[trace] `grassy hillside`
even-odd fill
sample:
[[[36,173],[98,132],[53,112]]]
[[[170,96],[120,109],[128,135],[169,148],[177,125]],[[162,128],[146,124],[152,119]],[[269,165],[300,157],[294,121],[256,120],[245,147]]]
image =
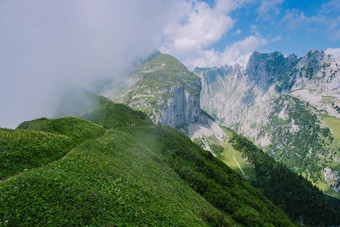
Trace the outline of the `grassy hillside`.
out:
[[[192,94],[190,95],[196,96],[200,94],[200,90],[199,88],[200,82],[200,78],[191,72],[179,61],[175,58],[170,55],[159,53],[153,55],[133,73],[133,77],[138,77],[142,75],[143,79],[137,82],[136,86],[141,88],[142,90],[144,86],[153,88],[157,88],[161,90],[160,88],[169,89],[173,85],[177,86],[181,85],[182,86]],[[138,92],[138,90],[134,90],[134,92]]]
[[[242,157],[240,152],[236,151],[232,145],[231,144],[227,144],[224,148],[223,152],[221,155],[220,160],[221,160],[236,172],[243,176],[247,179],[254,180],[256,179],[256,175],[254,169],[254,167],[250,164],[243,158]]]
[[[257,226],[291,226],[291,222],[283,212],[266,199],[263,195],[253,188],[239,175],[209,153],[193,143],[186,136],[171,128],[152,125],[145,115],[122,105],[111,104],[104,99],[99,109],[85,116],[109,129],[103,135],[101,127],[94,125],[90,126],[86,136],[60,129],[64,122],[72,120],[75,125],[69,128],[80,128],[89,122],[73,118],[52,120],[40,119],[19,126],[50,131],[53,124],[60,123],[60,128],[54,129],[56,133],[25,130],[12,130],[11,133],[29,132],[65,138],[71,143],[75,140],[59,134],[64,133],[75,138],[82,138],[83,142],[79,144],[64,158],[38,168],[31,169],[11,179],[0,183],[0,225],[16,226],[21,225],[80,225],[108,226],[135,225],[180,226],[236,226],[240,225]],[[135,128],[126,127],[126,122],[138,121]],[[6,150],[0,149],[1,154]],[[93,137],[87,135],[98,135]]]
[[[240,175],[236,174],[227,166],[222,162],[212,156],[210,152],[202,150],[198,145],[196,145],[188,138],[174,129],[161,127],[152,127],[148,128],[140,128],[141,134],[153,135],[144,139],[144,143],[152,145],[156,143],[160,143],[162,147],[161,152],[162,154],[161,159],[169,166],[194,190],[203,196],[209,202],[232,217],[236,221],[245,225],[262,225],[266,224],[283,225],[290,225],[281,210],[274,206],[260,193],[251,187]]]
[[[37,167],[58,159],[65,155],[75,144],[75,143],[70,137],[63,135],[27,130],[17,130],[1,129],[0,127],[0,180],[2,180],[20,172],[28,170],[32,168]]]
[[[103,225],[107,226],[122,225],[203,225],[207,223],[199,216],[204,215],[209,219],[218,218],[222,221],[233,223],[232,219],[225,216],[182,182],[180,178],[152,154],[154,153],[148,147],[140,144],[127,132],[116,130],[110,130],[105,136],[99,139],[84,143],[78,147],[66,158],[43,168],[30,171],[10,181],[0,184],[1,195],[0,200],[2,207],[0,214],[0,218],[3,224],[7,221],[11,226],[25,223],[31,225],[43,225],[50,224],[75,226],[94,225],[98,226]]]
[[[104,97],[99,97],[97,109],[94,111],[81,116],[80,117],[84,119],[89,120],[93,122],[101,125],[105,128],[124,127],[129,123],[133,123],[137,126],[142,126],[151,125],[152,121],[147,117],[147,115],[140,111],[136,111],[126,105],[114,103]]]
[[[77,142],[80,142],[97,137],[105,133],[105,129],[101,126],[85,120],[73,117],[64,117],[66,118],[52,119],[42,118],[31,121],[27,121],[20,124],[16,129],[22,129],[37,130],[47,132],[55,133],[68,136],[72,138]]]

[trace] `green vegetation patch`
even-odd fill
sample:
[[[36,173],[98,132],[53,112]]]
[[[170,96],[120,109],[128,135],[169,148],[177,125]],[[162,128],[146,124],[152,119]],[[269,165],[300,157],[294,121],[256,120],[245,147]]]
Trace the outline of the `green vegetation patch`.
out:
[[[149,87],[152,91],[155,89],[161,90],[164,89],[168,89],[175,86],[183,86],[185,90],[190,92],[191,95],[196,96],[200,95],[200,78],[191,72],[179,61],[173,57],[166,54],[157,53],[153,55],[133,73],[133,77],[141,77],[141,81],[140,79],[135,86],[139,88],[144,87]]]
[[[101,126],[85,120],[73,117],[64,117],[66,118],[52,119],[42,118],[31,121],[27,121],[20,124],[16,129],[21,129],[38,130],[40,131],[56,133],[68,136],[72,138],[77,142],[81,142],[90,139],[103,135],[105,133],[105,129]]]
[[[269,116],[271,123],[262,128],[259,136],[263,136],[266,132],[270,132],[272,135],[271,144],[267,147],[266,152],[274,157],[278,161],[283,163],[292,170],[300,174],[304,173],[310,179],[314,182],[316,182],[323,179],[322,172],[325,167],[327,167],[329,162],[331,162],[336,155],[337,147],[332,146],[334,139],[329,129],[322,126],[316,114],[314,114],[315,109],[306,103],[294,97],[286,95],[281,95],[275,102],[274,111]],[[284,109],[288,119],[284,121],[278,117],[279,113]]]
[[[98,108],[94,111],[81,116],[81,118],[88,120],[103,126],[105,128],[124,127],[128,124],[134,123],[138,126],[152,125],[152,122],[146,114],[140,111],[136,111],[126,105],[114,103],[107,99],[103,97],[99,97],[99,103]]]
[[[0,129],[0,180],[4,179],[20,172],[49,163],[50,162],[58,159],[65,155],[75,144],[71,138],[66,136],[50,133],[26,130],[16,130]]]
[[[306,179],[301,176],[294,173],[281,163],[276,162],[272,157],[270,157],[243,136],[238,135],[235,133],[231,141],[235,150],[241,152],[242,156],[246,157],[254,167],[257,181],[251,181],[252,185],[262,190],[264,195],[274,203],[280,207],[294,220],[298,221],[302,217],[304,224],[315,226],[323,225],[327,226],[340,224],[340,208],[332,205],[330,201],[326,198],[320,190],[314,186]]]
[[[221,155],[220,159],[231,168],[236,172],[242,176],[244,176],[243,175],[242,171],[244,172],[245,178],[250,181],[252,181],[256,180],[256,176],[254,168],[250,163],[248,163],[244,157],[242,157],[240,152],[236,151],[230,143],[229,143],[224,147],[224,151]],[[237,163],[239,164],[242,170],[241,171]]]
[[[332,129],[333,135],[334,135],[336,139],[340,140],[340,119],[335,117],[327,116],[329,115],[324,115],[324,119],[326,122],[328,127]]]

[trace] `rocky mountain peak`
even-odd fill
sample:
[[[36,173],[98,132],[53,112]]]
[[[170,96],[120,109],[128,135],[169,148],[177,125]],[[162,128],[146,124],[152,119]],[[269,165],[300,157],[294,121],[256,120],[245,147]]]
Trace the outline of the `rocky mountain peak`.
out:
[[[304,65],[312,63],[319,65],[322,65],[323,61],[325,58],[325,53],[321,50],[312,50],[308,52],[299,62],[300,65]]]
[[[296,63],[298,59],[297,55],[293,54],[290,54],[287,58],[288,62],[292,63]]]
[[[245,69],[250,81],[253,81],[260,89],[266,90],[275,82],[280,79],[280,76],[284,74],[287,69],[291,68],[295,63],[297,59],[295,55],[291,55],[286,58],[283,54],[279,52],[267,53],[260,53],[255,51],[251,56]]]
[[[156,53],[148,58],[143,64],[139,66],[131,76],[133,78],[133,82],[127,90],[113,98],[113,99],[140,110],[148,114],[155,123],[160,123],[174,127],[179,127],[183,125],[198,121],[201,115],[200,102],[201,83],[200,78],[191,72],[179,61],[175,58],[169,55],[160,53]]]

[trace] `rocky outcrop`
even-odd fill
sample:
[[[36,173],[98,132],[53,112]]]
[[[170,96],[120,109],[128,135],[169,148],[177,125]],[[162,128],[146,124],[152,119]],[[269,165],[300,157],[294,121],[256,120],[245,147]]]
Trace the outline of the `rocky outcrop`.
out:
[[[323,171],[323,175],[327,182],[329,187],[335,191],[340,192],[340,183],[338,179],[339,179],[339,171],[335,170],[333,170],[330,168],[326,167]]]

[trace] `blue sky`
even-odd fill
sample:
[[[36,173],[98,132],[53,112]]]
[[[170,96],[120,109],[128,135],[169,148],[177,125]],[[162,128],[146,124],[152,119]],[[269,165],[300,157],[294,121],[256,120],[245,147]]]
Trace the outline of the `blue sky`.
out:
[[[304,55],[311,49],[320,49],[325,50],[329,48],[340,48],[340,0],[334,0],[227,0],[189,0],[188,3],[191,4],[191,11],[187,11],[187,19],[196,13],[196,18],[202,16],[206,22],[216,15],[215,19],[204,29],[201,24],[194,25],[195,22],[182,18],[182,22],[177,26],[181,29],[172,29],[175,30],[189,30],[198,37],[204,37],[204,35],[210,33],[214,39],[210,43],[203,39],[201,43],[199,38],[192,38],[198,45],[189,51],[183,52],[183,45],[170,45],[175,43],[179,40],[183,40],[183,36],[176,34],[168,34],[170,41],[161,49],[174,55],[181,59],[185,64],[191,68],[198,66],[217,66],[236,63],[245,64],[250,53],[256,50],[264,52],[280,51],[285,54],[295,53],[300,57]],[[218,27],[224,21],[229,21],[214,31],[213,27]]]
[[[323,49],[340,47],[340,37],[334,37],[334,29],[328,27],[325,23],[317,21],[308,21],[315,17],[325,17],[325,21],[339,20],[336,29],[340,29],[340,9],[331,13],[320,13],[321,6],[330,1],[320,0],[286,0],[276,5],[276,10],[270,9],[266,15],[261,15],[257,10],[258,4],[251,4],[235,11],[230,14],[236,21],[234,27],[229,33],[233,33],[239,29],[243,32],[239,35],[228,36],[223,38],[212,47],[222,51],[228,43],[236,41],[252,34],[252,26],[256,26],[259,33],[268,40],[268,44],[261,47],[262,50],[273,51],[277,50],[287,54],[294,53],[300,56],[304,55],[309,49]],[[287,15],[294,15],[288,22]],[[296,23],[296,27],[292,27],[289,23]],[[305,15],[306,19],[300,19],[301,15]],[[209,4],[214,4],[212,0]],[[276,42],[275,38],[279,39]],[[340,4],[339,0],[337,4]]]

